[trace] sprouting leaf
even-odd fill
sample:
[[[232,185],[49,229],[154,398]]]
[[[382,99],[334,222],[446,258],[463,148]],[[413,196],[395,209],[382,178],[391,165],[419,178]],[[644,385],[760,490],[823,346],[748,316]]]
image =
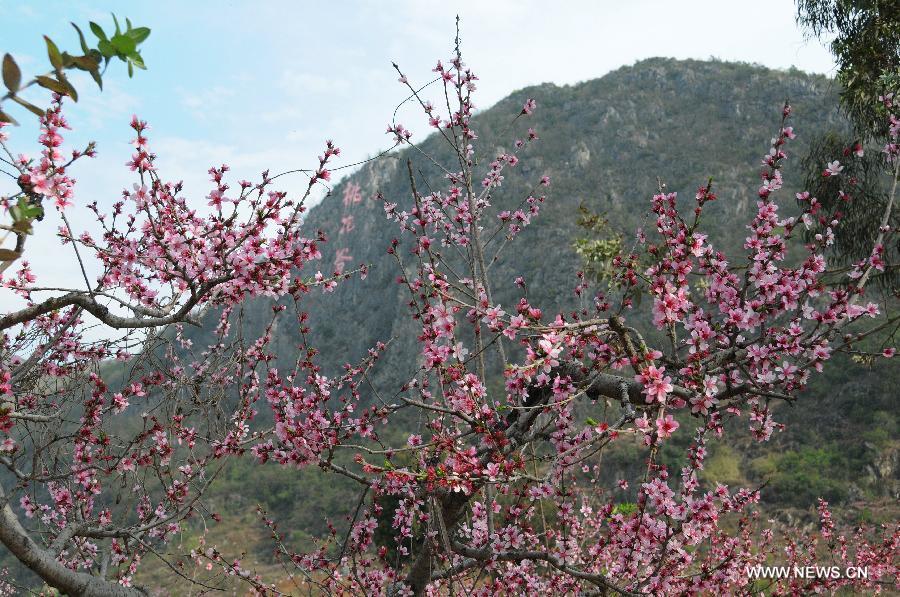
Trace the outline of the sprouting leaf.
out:
[[[40,75],[34,78],[40,86],[60,94],[68,95],[69,91],[63,83],[47,76]]]
[[[102,84],[102,80],[101,75],[100,75],[98,70],[95,69],[90,71],[90,73],[93,79],[98,85],[98,87],[102,90],[103,85]]]
[[[99,61],[95,60],[94,56],[84,55],[86,56],[73,57],[73,65],[77,68],[89,72],[95,70],[99,67]]]
[[[62,53],[63,67],[66,68],[71,68],[74,64],[74,57],[64,50]]]
[[[592,426],[597,426],[598,422],[594,419],[592,417],[588,417],[585,421],[587,425]]]
[[[63,67],[63,58],[57,46],[49,37],[45,35],[44,38],[47,46],[48,56],[49,59],[53,68],[58,70]]]
[[[107,37],[104,31],[99,25],[94,22],[90,22],[89,26],[91,30],[94,34],[100,41],[107,41]]]
[[[151,30],[146,27],[137,27],[139,28],[131,29],[125,33],[132,39],[133,39],[136,44],[139,44],[146,40],[150,34]]]
[[[69,22],[76,30],[78,34],[81,48],[85,55],[89,54],[90,50],[86,42],[84,35],[81,30],[74,22]]]
[[[124,56],[128,56],[136,50],[136,43],[131,37],[126,35],[117,33],[110,41],[113,46],[118,53]]]
[[[98,49],[102,55],[107,61],[111,58],[116,55],[116,50],[114,46],[107,40],[101,40],[98,44]]]
[[[141,56],[137,51],[128,56],[128,60],[136,67],[141,69],[146,70],[146,67]]]
[[[19,89],[21,81],[21,72],[15,61],[10,54],[4,54],[2,65],[2,78],[7,89],[11,92],[15,92]]]
[[[114,13],[112,13],[112,17],[114,21],[115,27],[116,28],[115,33],[116,35],[120,35],[121,31],[119,23]]]
[[[74,87],[62,73],[58,73],[57,78],[60,83],[66,88],[66,93],[74,102],[78,102],[78,95],[76,90]]]

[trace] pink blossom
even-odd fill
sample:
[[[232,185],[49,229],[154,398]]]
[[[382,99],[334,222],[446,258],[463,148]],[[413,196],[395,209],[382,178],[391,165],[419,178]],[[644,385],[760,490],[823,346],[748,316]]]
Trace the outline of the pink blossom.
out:
[[[835,161],[828,163],[825,170],[823,172],[824,177],[836,176],[840,174],[844,168],[839,161],[835,160]]]
[[[663,438],[669,438],[673,432],[678,429],[679,423],[669,414],[664,417],[656,420],[656,426],[658,435]]]
[[[528,115],[532,114],[535,109],[537,104],[534,99],[528,99],[525,103],[523,108],[521,114]]]
[[[642,373],[635,376],[635,380],[644,385],[644,392],[647,397],[647,402],[650,403],[657,401],[661,403],[665,403],[667,395],[672,392],[674,388],[671,377],[665,375],[665,367],[658,367],[651,365],[643,369]]]

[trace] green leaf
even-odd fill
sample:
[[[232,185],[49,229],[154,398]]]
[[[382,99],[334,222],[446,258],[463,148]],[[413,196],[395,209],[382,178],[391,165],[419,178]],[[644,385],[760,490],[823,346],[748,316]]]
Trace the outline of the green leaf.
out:
[[[21,72],[18,66],[10,54],[4,54],[2,65],[2,75],[3,81],[8,90],[13,93],[19,90],[21,80]]]
[[[128,59],[134,66],[144,70],[146,70],[146,67],[141,56],[137,51],[128,56]]]
[[[598,422],[594,419],[590,417],[588,417],[585,421],[587,425],[592,426],[597,426]]]
[[[43,206],[31,204],[25,197],[20,197],[17,203],[17,206],[21,219],[35,219],[44,215]]]
[[[73,57],[73,63],[75,67],[81,70],[90,72],[99,68],[99,61],[95,60],[94,56],[85,56]]]
[[[636,504],[627,502],[622,502],[624,503],[616,504],[612,512],[613,515],[618,514],[622,514],[626,516],[630,515],[636,512],[638,509]]]
[[[136,50],[136,42],[129,36],[117,33],[110,41],[117,52],[118,53],[124,56],[128,56]]]
[[[85,55],[89,54],[90,50],[86,42],[84,35],[79,27],[75,23],[71,22],[70,23],[76,30],[78,34],[81,48]]]
[[[78,95],[76,90],[72,84],[68,80],[63,73],[57,73],[57,79],[66,89],[66,93],[74,102],[78,102]]]
[[[115,27],[116,28],[115,33],[116,35],[120,35],[121,31],[119,23],[114,13],[111,13],[114,21]]]
[[[102,90],[103,85],[102,84],[102,79],[100,74],[98,70],[91,70],[90,73],[95,82],[97,83],[99,88]]]
[[[107,41],[107,37],[104,31],[99,25],[94,22],[90,22],[89,26],[91,30],[98,39],[102,41]]]
[[[146,40],[149,36],[151,31],[148,27],[139,27],[126,32],[126,34],[134,40],[136,44],[139,44]]]
[[[113,57],[116,53],[116,49],[108,40],[103,40],[98,43],[98,49],[104,58],[108,60]]]
[[[40,75],[34,78],[40,86],[60,94],[66,95],[70,94],[68,88],[61,82],[47,76]]]
[[[58,70],[62,68],[63,64],[63,58],[57,46],[46,34],[44,37],[47,47],[48,57],[53,68]]]
[[[132,78],[134,73],[133,63],[129,61],[127,64],[128,68],[128,72],[129,78]]]

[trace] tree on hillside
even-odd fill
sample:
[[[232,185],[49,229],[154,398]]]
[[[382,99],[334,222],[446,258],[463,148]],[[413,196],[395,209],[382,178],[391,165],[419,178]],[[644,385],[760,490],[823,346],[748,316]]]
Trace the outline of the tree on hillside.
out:
[[[841,220],[841,226],[833,231],[835,241],[831,249],[832,256],[848,264],[866,258],[877,230],[890,192],[889,179],[890,165],[878,150],[891,139],[890,123],[879,109],[884,100],[893,101],[900,75],[900,4],[887,0],[797,0],[797,22],[809,35],[827,42],[837,64],[836,81],[841,88],[841,106],[848,119],[850,131],[831,131],[816,139],[804,161],[804,168],[807,172],[806,189],[819,200],[820,209],[808,237],[827,232],[832,220]],[[884,247],[885,268],[874,276],[878,285],[893,293],[900,293],[900,246],[892,242]],[[847,184],[839,187],[833,179],[823,175],[821,165],[824,157],[854,154],[843,174]],[[895,210],[885,224],[897,228],[900,218]]]
[[[546,313],[528,300],[528,271],[515,280],[496,280],[491,267],[513,248],[518,233],[537,218],[553,181],[539,176],[527,197],[504,197],[503,186],[523,155],[539,147],[540,133],[527,125],[537,103],[528,99],[510,120],[508,150],[485,156],[471,122],[477,77],[462,61],[458,40],[453,57],[436,65],[432,82],[418,87],[397,69],[412,102],[453,152],[454,162],[439,164],[444,181],[424,180],[409,161],[410,198],[377,196],[402,234],[386,243],[409,301],[420,349],[417,373],[389,395],[367,383],[390,339],[335,377],[323,376],[316,348],[308,344],[304,298],[353,281],[362,270],[315,271],[323,236],[303,237],[299,222],[312,188],[328,179],[339,150],[329,141],[300,194],[276,190],[277,175],[230,184],[227,165],[210,169],[212,188],[204,201],[191,201],[157,169],[144,121],[133,118],[135,185],[110,207],[77,203],[71,161],[62,151],[65,99],[58,94],[43,115],[38,160],[2,159],[26,189],[3,199],[14,237],[18,198],[35,195],[63,216],[72,209],[90,209],[103,233],[94,236],[66,225],[55,234],[78,268],[90,259],[103,273],[74,289],[36,280],[24,252],[4,253],[3,284],[24,302],[0,315],[0,466],[0,544],[50,586],[72,595],[137,595],[134,578],[143,558],[160,557],[175,574],[210,589],[231,575],[263,594],[284,591],[214,546],[175,556],[165,546],[193,520],[214,518],[203,497],[227,461],[244,457],[292,468],[317,467],[358,483],[360,495],[346,533],[333,530],[314,550],[294,550],[275,520],[261,513],[297,592],[404,595],[526,593],[641,594],[803,592],[847,586],[874,588],[896,582],[897,525],[841,535],[822,501],[818,533],[781,537],[759,527],[754,507],[761,490],[706,486],[700,479],[709,438],[724,434],[727,420],[743,420],[759,442],[778,430],[772,406],[796,401],[797,394],[835,351],[855,349],[868,332],[898,324],[865,295],[868,282],[883,266],[883,247],[896,238],[893,228],[879,229],[867,258],[853,267],[843,288],[826,288],[828,235],[799,243],[801,220],[779,216],[778,193],[792,130],[786,105],[767,153],[743,255],[725,256],[708,243],[701,216],[717,192],[708,181],[687,201],[660,188],[650,201],[654,225],[610,259],[611,281],[601,291],[573,276],[583,307],[575,313]],[[766,563],[804,566],[819,562],[826,552],[838,566],[866,566],[868,577],[753,580],[747,570]],[[628,443],[645,463],[641,475],[606,487],[596,481],[606,447]],[[295,327],[301,357],[289,367],[277,367],[271,332],[276,325]],[[893,188],[882,217],[891,218],[900,162],[896,105],[885,101],[882,114],[893,123],[887,151]],[[251,298],[276,297],[261,335],[243,327],[242,311]],[[675,435],[691,435],[682,470],[669,470],[658,458]],[[419,160],[435,160],[420,150],[410,130],[394,120],[388,132]],[[209,345],[193,345],[183,330],[212,318],[216,337]],[[408,420],[411,412],[420,424],[399,443],[387,442],[384,425]],[[522,298],[514,305],[499,305],[492,297],[499,284],[515,284]],[[653,304],[653,321],[632,320],[632,307],[641,295]],[[828,177],[842,181],[846,159],[823,164]],[[380,520],[390,526],[388,543],[373,543]],[[656,328],[667,338],[661,346],[649,345],[647,330]],[[803,217],[817,213],[817,202],[803,199]],[[271,413],[272,426],[255,424],[262,409]],[[624,501],[628,486],[636,487],[637,501]],[[797,263],[787,260],[790,248],[803,254]],[[49,235],[31,220],[34,234]],[[0,143],[11,144],[5,127]]]
[[[797,0],[797,21],[808,33],[828,43],[829,47],[837,62],[837,80],[841,87],[841,101],[857,132],[867,139],[887,133],[887,125],[878,109],[878,98],[884,91],[881,79],[884,74],[897,73],[900,68],[900,6],[888,0]]]

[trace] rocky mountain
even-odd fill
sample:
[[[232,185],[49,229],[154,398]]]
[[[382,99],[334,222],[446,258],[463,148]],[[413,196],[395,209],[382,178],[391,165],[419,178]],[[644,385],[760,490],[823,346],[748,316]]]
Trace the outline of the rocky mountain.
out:
[[[495,297],[506,306],[515,300],[514,278],[525,276],[530,301],[548,312],[575,308],[574,274],[582,265],[572,242],[584,232],[577,225],[579,205],[601,214],[628,239],[645,220],[649,199],[661,182],[688,199],[712,176],[719,200],[707,206],[707,228],[715,245],[735,254],[747,236],[743,223],[755,207],[760,159],[778,128],[785,99],[794,107],[793,123],[798,136],[789,148],[781,206],[789,213],[804,175],[799,164],[811,140],[826,130],[844,127],[837,109],[837,90],[833,81],[823,76],[736,63],[650,59],[570,87],[548,84],[522,89],[476,116],[482,162],[513,141],[507,126],[527,98],[536,98],[539,108],[528,123],[541,138],[492,198],[496,210],[514,209],[541,175],[549,175],[553,182],[540,214],[497,259]],[[770,515],[794,522],[809,517],[819,496],[845,509],[844,521],[879,521],[895,519],[900,477],[896,388],[900,381],[900,369],[889,362],[862,363],[838,356],[792,409],[785,406],[779,416],[787,429],[761,445],[739,429],[724,442],[711,444],[705,478],[743,487],[765,485],[764,505]],[[329,196],[307,214],[308,235],[322,229],[328,238],[319,267],[326,276],[336,267],[370,266],[367,277],[344,280],[333,293],[312,292],[301,305],[310,314],[311,344],[319,349],[327,371],[336,372],[343,363],[359,360],[378,341],[394,340],[372,375],[374,387],[388,396],[410,377],[417,365],[416,325],[408,316],[405,289],[397,283],[398,265],[385,251],[400,229],[386,218],[380,196],[408,211],[412,202],[407,160],[411,160],[419,191],[444,188],[442,174],[422,153],[446,163],[451,156],[435,135],[420,141],[421,153],[403,150],[370,163],[335,186]],[[355,502],[352,489],[316,470],[295,471],[246,463],[232,466],[216,489],[224,504],[231,504],[236,517],[247,504],[263,503],[298,540],[324,531],[323,515],[340,522],[347,504]],[[611,479],[644,462],[626,449],[610,452],[604,461]],[[297,331],[283,324],[276,334],[279,355],[290,361],[296,352]],[[677,466],[689,437],[687,433],[666,445],[662,458]],[[264,304],[248,307],[245,317],[267,312]],[[409,433],[410,429],[380,430],[381,435]]]
[[[502,305],[515,301],[514,277],[525,276],[530,300],[548,312],[575,308],[574,274],[582,265],[572,243],[583,231],[576,226],[579,205],[602,214],[628,239],[646,220],[647,206],[660,181],[687,199],[712,176],[719,200],[706,207],[707,226],[715,245],[736,255],[746,235],[744,223],[755,206],[760,159],[780,124],[782,106],[787,99],[794,108],[792,123],[799,137],[790,144],[780,205],[789,213],[804,175],[799,164],[811,140],[826,130],[845,127],[837,110],[837,87],[831,79],[794,70],[778,71],[747,64],[656,58],[621,68],[598,79],[568,86],[546,84],[518,91],[476,116],[482,161],[512,142],[507,126],[526,98],[536,98],[539,108],[529,121],[541,138],[492,198],[497,209],[514,209],[541,175],[549,175],[553,183],[539,215],[498,258],[495,294]],[[764,445],[748,441],[715,448],[709,473],[731,483],[770,484],[765,496],[774,508],[809,508],[819,496],[840,502],[866,504],[899,495],[897,393],[900,370],[889,362],[861,364],[839,356],[823,376],[816,376],[798,406],[781,414],[788,430]],[[330,241],[323,246],[323,274],[340,262],[349,270],[361,262],[371,266],[367,278],[344,281],[333,294],[314,293],[305,304],[313,328],[312,341],[332,370],[363,355],[376,341],[395,340],[374,376],[381,390],[390,391],[409,378],[416,365],[415,327],[407,314],[405,291],[395,280],[400,270],[385,250],[400,230],[386,218],[377,194],[407,210],[412,206],[407,161],[411,160],[420,190],[445,186],[439,171],[419,153],[405,150],[370,163],[335,187],[329,197],[310,211],[306,226],[325,231]],[[420,143],[421,151],[445,162],[451,157],[434,134]],[[295,341],[291,330],[281,329],[278,340],[287,355]]]
[[[610,225],[630,239],[645,219],[650,198],[660,181],[689,199],[711,176],[720,199],[707,209],[714,242],[728,249],[738,249],[746,234],[740,223],[755,209],[758,165],[780,123],[782,106],[787,98],[795,108],[794,124],[800,135],[789,149],[794,154],[785,171],[786,186],[781,195],[788,210],[800,183],[799,162],[808,141],[824,129],[839,126],[836,90],[829,79],[794,71],[775,71],[745,64],[651,59],[617,70],[601,78],[570,86],[546,84],[519,91],[476,116],[480,159],[490,161],[499,149],[511,147],[513,138],[506,128],[526,98],[536,98],[539,108],[527,123],[541,136],[491,199],[497,210],[514,209],[541,175],[548,174],[553,182],[539,216],[502,254],[492,267],[501,283],[496,289],[501,303],[512,301],[513,279],[522,274],[527,280],[531,300],[547,312],[574,307],[574,274],[581,265],[572,243],[580,233],[576,223],[580,204],[609,218]],[[385,218],[382,202],[372,199],[379,194],[402,210],[411,206],[407,159],[411,159],[420,190],[445,188],[438,168],[416,151],[395,152],[368,165],[335,187],[329,197],[310,211],[307,221],[309,233],[321,228],[328,236],[321,268],[326,275],[339,263],[349,270],[361,262],[371,266],[367,279],[344,282],[333,295],[315,294],[305,305],[312,317],[315,344],[326,355],[340,355],[341,359],[359,358],[375,341],[399,338],[383,368],[393,371],[410,362],[412,344],[403,344],[406,308],[403,289],[394,281],[400,271],[385,249],[400,230]],[[422,152],[445,164],[451,157],[439,138],[433,135],[420,143]],[[291,332],[283,329],[284,353],[290,352]]]

